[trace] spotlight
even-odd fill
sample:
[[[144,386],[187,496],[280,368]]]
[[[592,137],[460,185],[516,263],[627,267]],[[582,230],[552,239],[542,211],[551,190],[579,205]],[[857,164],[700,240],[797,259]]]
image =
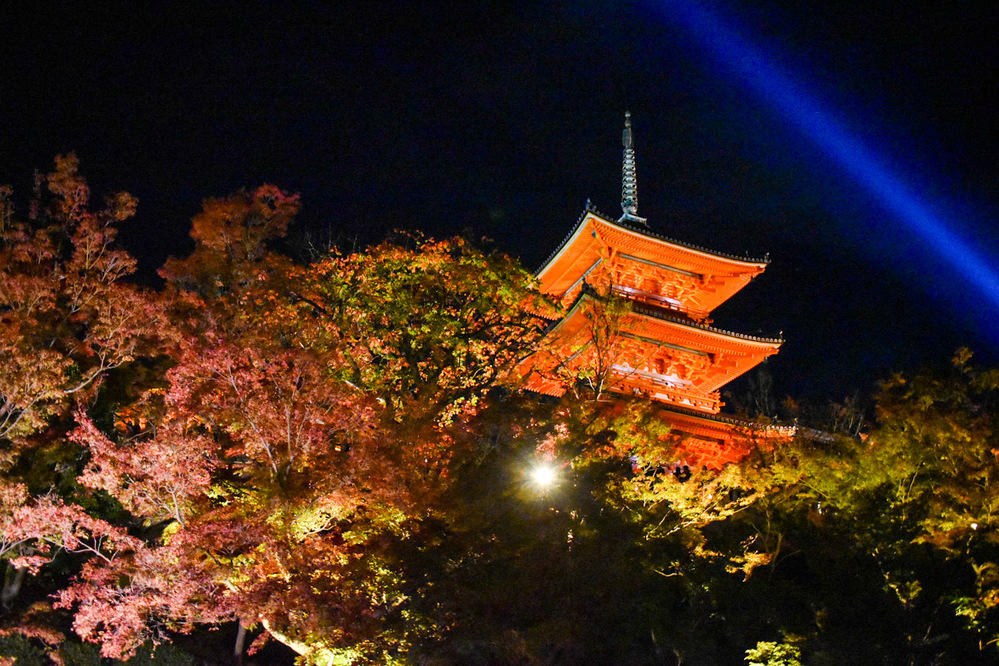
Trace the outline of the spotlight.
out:
[[[545,463],[538,463],[530,472],[531,477],[537,486],[547,488],[551,486],[556,482],[557,476],[556,470],[552,465]]]

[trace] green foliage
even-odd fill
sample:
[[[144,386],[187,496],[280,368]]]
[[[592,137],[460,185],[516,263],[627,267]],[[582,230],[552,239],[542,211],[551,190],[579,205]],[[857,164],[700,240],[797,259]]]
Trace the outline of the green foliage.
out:
[[[796,646],[787,644],[761,641],[753,648],[746,651],[746,661],[749,666],[804,666],[800,660],[801,652]]]
[[[49,661],[44,651],[36,646],[27,638],[18,634],[0,635],[0,658],[13,659],[13,663],[19,666],[46,666]]]
[[[461,238],[439,242],[413,239],[413,247],[385,243],[367,251],[344,256],[336,254],[293,276],[301,317],[318,316],[322,331],[311,344],[336,348],[346,360],[344,379],[381,397],[397,417],[449,419],[475,403],[484,390],[505,379],[518,360],[530,352],[542,333],[525,309],[540,299],[529,274],[505,254],[485,254]]]
[[[92,644],[85,644],[74,641],[65,641],[59,648],[58,652],[65,666],[101,666],[104,662],[101,657],[99,647]]]
[[[817,609],[813,628],[778,623],[777,628],[809,633],[817,656],[845,650],[847,636],[857,640],[851,651],[866,642],[873,654],[891,649],[916,661],[933,650],[954,656],[975,654],[997,637],[997,543],[994,517],[999,495],[994,483],[999,468],[997,463],[996,372],[974,368],[966,351],[960,351],[949,369],[923,372],[909,378],[897,376],[884,383],[877,397],[877,424],[862,438],[822,435],[799,439],[788,445],[758,452],[740,466],[759,496],[729,526],[744,526],[747,544],[770,554],[770,576],[787,575],[804,566],[810,587],[823,590],[810,595],[810,605]],[[878,608],[878,624],[850,623],[847,616],[873,617],[873,608]],[[829,576],[838,576],[840,590],[828,583]],[[891,627],[887,632],[870,631],[874,626]]]

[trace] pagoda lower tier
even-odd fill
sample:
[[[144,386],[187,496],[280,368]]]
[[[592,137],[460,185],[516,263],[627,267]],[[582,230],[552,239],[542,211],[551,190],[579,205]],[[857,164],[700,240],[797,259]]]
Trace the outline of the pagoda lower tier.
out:
[[[640,396],[669,405],[708,414],[717,414],[722,406],[718,389],[778,351],[781,341],[724,331],[699,322],[676,311],[656,308],[624,299],[600,297],[588,289],[577,298],[563,318],[551,325],[544,348],[525,361],[522,367],[527,375],[526,389],[549,395],[562,395],[571,384],[585,382],[600,393],[605,391]]]
[[[692,469],[698,468],[721,469],[724,465],[742,460],[755,448],[766,449],[791,441],[798,433],[796,427],[754,423],[720,415],[706,415],[687,410],[665,407],[661,413],[662,420],[670,424],[671,429],[666,438],[672,442],[677,462],[688,465]]]

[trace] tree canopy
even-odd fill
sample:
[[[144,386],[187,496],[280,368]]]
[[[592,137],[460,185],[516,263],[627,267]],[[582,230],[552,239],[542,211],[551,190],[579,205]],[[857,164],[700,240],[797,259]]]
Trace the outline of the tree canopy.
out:
[[[117,193],[95,208],[74,156],[59,157],[22,216],[9,189],[0,191],[0,549],[5,568],[0,659],[34,653],[68,664],[89,640],[109,659],[139,659],[154,645],[223,625],[283,644],[304,664],[682,664],[989,663],[997,661],[999,580],[996,521],[999,438],[995,414],[999,371],[977,367],[963,349],[948,369],[885,380],[866,430],[853,412],[841,432],[801,428],[797,439],[776,447],[763,442],[737,465],[678,473],[676,445],[652,402],[605,398],[599,374],[566,376],[566,395],[558,401],[519,391],[517,364],[542,346],[545,322],[532,314],[552,309],[517,262],[461,238],[437,241],[410,234],[349,255],[335,250],[311,263],[297,263],[275,249],[300,207],[297,197],[270,185],[207,201],[191,227],[196,249],[162,267],[163,288],[141,288],[128,280],[136,261],[115,245],[116,229],[135,211],[135,198]],[[531,471],[548,469],[544,484]]]

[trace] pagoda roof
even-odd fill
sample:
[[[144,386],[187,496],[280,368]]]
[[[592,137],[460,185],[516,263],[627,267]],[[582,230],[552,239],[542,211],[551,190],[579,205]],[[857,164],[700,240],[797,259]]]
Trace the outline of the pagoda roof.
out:
[[[787,436],[797,433],[799,429],[796,425],[778,423],[774,424],[760,423],[736,416],[722,413],[708,413],[666,403],[656,403],[657,408],[672,415],[677,415],[701,422],[717,424],[721,427],[734,427],[749,431],[772,432]]]
[[[665,321],[673,322],[712,333],[731,338],[771,345],[779,345],[784,342],[783,338],[772,338],[743,334],[722,329],[698,322],[680,313],[651,308],[635,303],[632,306],[632,311],[637,314]]]
[[[689,460],[691,464],[719,470],[725,465],[743,459],[756,446],[762,445],[766,447],[791,440],[799,431],[795,426],[771,424],[762,424],[720,414],[705,414],[673,405],[661,404],[661,418],[669,424],[680,440],[677,452],[682,460]]]
[[[619,336],[650,348],[667,348],[712,359],[712,368],[702,374],[693,382],[698,390],[708,392],[717,390],[779,350],[782,340],[745,335],[716,328],[690,319],[682,315],[676,316],[635,305],[622,320]],[[590,290],[584,290],[562,318],[548,329],[548,334],[561,334],[574,335],[586,325],[581,309],[586,300],[597,298]]]
[[[602,223],[616,227],[628,232],[640,235],[654,241],[716,259],[743,265],[757,267],[761,270],[769,264],[769,256],[761,258],[751,258],[747,256],[741,256],[709,249],[693,244],[681,241],[651,231],[648,227],[639,223],[631,223],[625,215],[616,221],[611,217],[602,213],[587,202],[587,206],[577,220],[576,224],[559,245],[536,271],[535,275],[539,277],[567,247],[585,224],[586,219],[590,216],[599,219]]]
[[[630,311],[634,314],[666,322],[670,322],[734,340],[758,343],[762,346],[778,346],[784,343],[783,338],[773,338],[743,334],[722,329],[699,322],[679,312],[667,311],[648,307],[632,302]],[[572,317],[586,299],[599,298],[590,288],[584,288],[566,310],[563,317],[556,319],[539,315],[538,318],[549,323],[545,333],[551,333]]]
[[[606,288],[629,288],[627,284],[616,285],[614,276],[624,267],[627,275],[647,275],[659,284],[677,284],[683,295],[674,304],[702,319],[765,270],[769,260],[741,257],[713,251],[659,236],[638,223],[623,218],[615,222],[588,207],[559,247],[536,273],[543,292],[565,299],[576,295],[576,290],[585,280]],[[657,298],[653,293],[645,297]]]

